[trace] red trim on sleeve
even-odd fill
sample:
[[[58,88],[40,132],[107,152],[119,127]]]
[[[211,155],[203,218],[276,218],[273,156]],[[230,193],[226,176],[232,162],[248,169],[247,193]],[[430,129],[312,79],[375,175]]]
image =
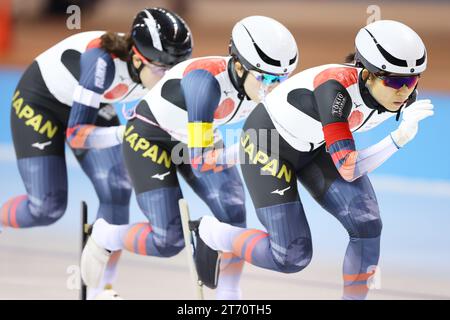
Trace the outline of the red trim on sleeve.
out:
[[[191,71],[201,69],[205,70],[209,72],[214,76],[215,76],[225,71],[227,65],[225,59],[221,58],[208,58],[204,59],[200,59],[193,62],[189,64],[186,68],[183,73],[183,77],[184,76]]]
[[[356,68],[348,67],[337,67],[335,68],[329,68],[324,70],[315,76],[313,85],[315,89],[316,88],[325,82],[329,80],[335,80],[337,81],[346,88],[358,82],[358,72]]]
[[[347,122],[335,122],[337,123],[332,123],[327,125],[323,127],[324,138],[325,138],[327,148],[328,148],[334,143],[337,141],[344,140],[353,140],[353,137],[349,127],[349,123]]]

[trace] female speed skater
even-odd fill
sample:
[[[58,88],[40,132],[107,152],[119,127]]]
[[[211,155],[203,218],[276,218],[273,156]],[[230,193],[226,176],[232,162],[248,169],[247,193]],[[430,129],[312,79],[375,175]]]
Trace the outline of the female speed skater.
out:
[[[250,16],[239,21],[233,28],[229,49],[230,56],[213,56],[192,59],[174,66],[137,106],[127,125],[124,137],[123,150],[126,165],[136,192],[138,204],[149,222],[119,227],[100,219],[94,224],[92,233],[83,252],[81,263],[81,270],[84,282],[95,287],[103,273],[104,267],[111,251],[125,249],[142,255],[168,257],[176,255],[185,246],[184,242],[178,202],[182,195],[177,176],[178,171],[219,220],[235,226],[245,227],[246,221],[243,186],[237,168],[226,161],[222,161],[229,151],[219,146],[220,139],[213,131],[220,126],[244,119],[263,97],[287,77],[295,69],[298,59],[298,51],[294,37],[283,25],[271,18],[260,16]],[[212,286],[217,287],[216,298],[221,299],[240,299],[239,281],[243,266],[243,259],[230,255],[222,259],[220,280]],[[180,154],[181,162],[173,156]]]
[[[368,291],[369,284],[378,264],[382,224],[376,197],[367,174],[378,167],[414,138],[418,131],[418,122],[434,114],[431,100],[416,100],[418,82],[427,65],[426,49],[420,37],[409,27],[399,22],[386,20],[374,22],[361,29],[355,38],[356,52],[351,59],[352,64],[328,64],[306,70],[295,75],[272,91],[267,97],[262,106],[255,109],[246,121],[240,143],[242,173],[258,216],[266,231],[237,227],[219,221],[209,215],[196,222],[193,229],[210,250],[231,253],[256,266],[284,273],[299,272],[310,263],[312,256],[312,244],[310,231],[297,189],[297,180],[304,186],[317,202],[343,225],[350,237],[343,264],[343,299],[365,299]],[[356,149],[352,132],[363,132],[371,129],[393,116],[399,117],[402,113],[402,118],[398,128],[376,144],[363,150]],[[258,136],[260,130],[275,130],[277,134],[264,139]]]
[[[54,224],[64,214],[67,204],[67,179],[65,155],[65,139],[74,153],[82,168],[93,184],[100,203],[96,217],[118,225],[129,223],[129,202],[131,195],[131,183],[126,171],[120,146],[124,130],[111,103],[124,103],[141,99],[170,67],[189,58],[192,51],[192,38],[187,24],[176,14],[161,8],[144,9],[136,15],[129,34],[120,34],[100,31],[84,32],[71,36],[52,47],[37,57],[24,73],[13,97],[11,113],[11,125],[18,166],[27,194],[12,198],[1,207],[1,223],[2,227],[25,228]],[[120,254],[119,250],[111,256],[105,276],[97,287],[90,288],[87,298],[118,298],[110,286],[115,277],[116,264]]]

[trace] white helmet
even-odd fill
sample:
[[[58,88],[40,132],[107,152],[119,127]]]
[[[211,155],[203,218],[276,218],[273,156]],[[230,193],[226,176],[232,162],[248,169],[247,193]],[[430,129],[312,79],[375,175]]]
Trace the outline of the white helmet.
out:
[[[373,73],[382,72],[405,75],[413,75],[422,73],[426,69],[427,61],[426,49],[422,40],[416,32],[407,26],[397,21],[385,20],[381,20],[372,23],[360,29],[355,39],[356,51],[355,60],[357,65],[361,65]]]
[[[256,70],[265,73],[278,75],[283,74],[289,74],[296,68],[298,59],[298,49],[294,37],[287,28],[277,21],[271,18],[262,16],[251,16],[243,19],[234,25],[229,48],[230,54],[236,58],[247,70]]]

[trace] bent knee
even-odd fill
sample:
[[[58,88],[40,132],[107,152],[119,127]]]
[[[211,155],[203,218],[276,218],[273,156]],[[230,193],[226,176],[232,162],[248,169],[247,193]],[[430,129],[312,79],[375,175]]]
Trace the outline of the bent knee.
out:
[[[181,224],[177,218],[173,223],[168,226],[165,230],[154,230],[154,242],[156,249],[161,257],[171,257],[179,253],[183,249],[185,245]]]
[[[347,229],[351,237],[360,238],[375,238],[381,236],[382,227],[382,223],[378,204],[375,197],[368,196],[367,194],[354,198],[348,209],[348,213],[351,223]]]
[[[184,239],[180,238],[182,239],[178,239],[178,241],[174,242],[170,242],[161,243],[156,246],[160,256],[168,258],[168,257],[172,257],[178,254],[184,247]]]
[[[39,225],[49,225],[54,223],[60,219],[64,214],[67,208],[67,192],[63,191],[50,195],[41,200],[30,197],[30,212],[36,219],[39,223]]]
[[[246,221],[245,194],[243,189],[241,185],[231,185],[227,191],[220,193],[217,200],[221,209],[222,213],[217,217],[221,222],[228,223],[235,226],[244,226]]]
[[[380,236],[382,231],[382,222],[380,218],[377,218],[377,219],[359,222],[355,225],[355,229],[353,232],[349,232],[351,237],[360,238],[376,238]]]
[[[280,272],[287,273],[293,273],[301,271],[309,265],[312,259],[312,243],[310,238],[299,238],[291,243],[288,247],[289,248],[282,250],[285,253],[281,255],[279,251],[272,247],[272,254]]]
[[[95,188],[100,202],[102,203],[114,205],[128,205],[130,201],[132,192],[132,188],[131,184],[128,180],[124,179],[118,179],[113,182],[115,183],[101,184],[96,184]]]
[[[351,237],[358,238],[375,238],[381,235],[383,225],[378,211],[371,211],[358,216],[357,219],[353,219],[352,227],[348,230]]]

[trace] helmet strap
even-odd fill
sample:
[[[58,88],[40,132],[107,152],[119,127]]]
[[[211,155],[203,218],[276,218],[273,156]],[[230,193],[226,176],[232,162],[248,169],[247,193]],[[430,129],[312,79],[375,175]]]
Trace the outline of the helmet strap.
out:
[[[403,106],[401,106],[397,112],[396,117],[396,121],[399,121],[400,116],[401,112],[401,111],[403,108]]]

